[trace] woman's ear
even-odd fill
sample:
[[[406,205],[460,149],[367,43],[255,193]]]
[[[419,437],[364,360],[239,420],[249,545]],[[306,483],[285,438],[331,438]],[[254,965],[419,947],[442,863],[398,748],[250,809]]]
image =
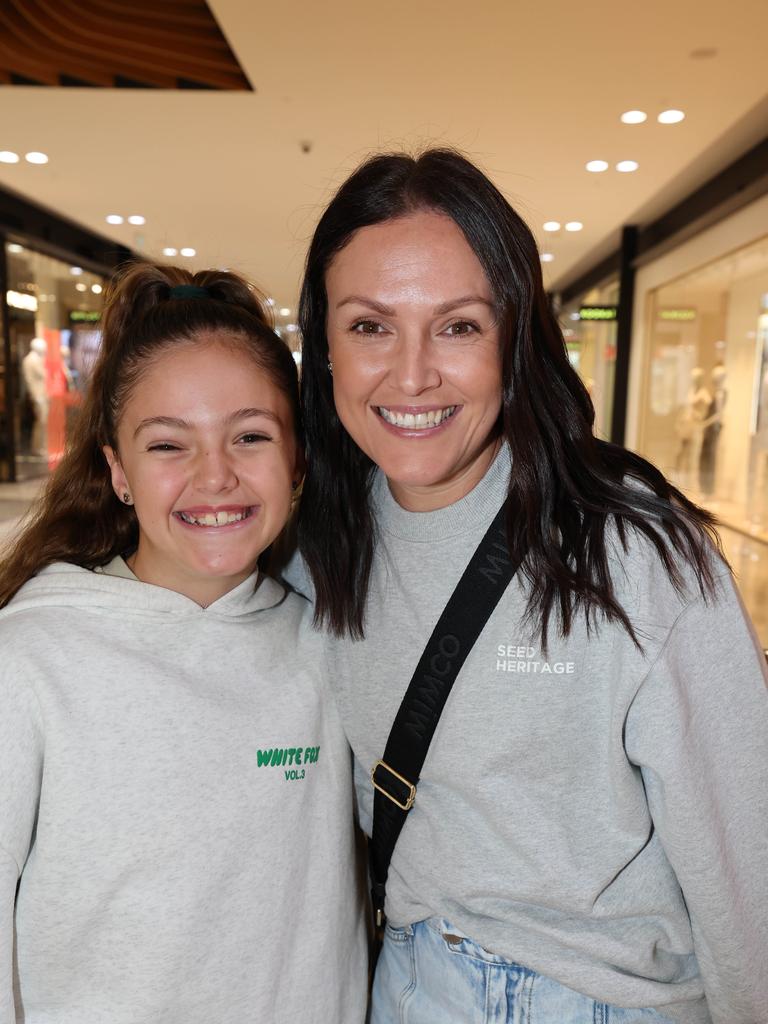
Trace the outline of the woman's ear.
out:
[[[130,488],[126,477],[117,453],[111,446],[105,445],[102,450],[110,471],[111,481],[115,493],[120,501],[127,504],[131,504],[133,502],[126,499],[126,495],[130,495]]]

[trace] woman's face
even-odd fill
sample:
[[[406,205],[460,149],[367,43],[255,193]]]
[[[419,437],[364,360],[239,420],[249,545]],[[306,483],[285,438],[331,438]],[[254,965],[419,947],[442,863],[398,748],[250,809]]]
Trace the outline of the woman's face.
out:
[[[502,402],[500,329],[492,292],[479,260],[454,221],[439,212],[425,211],[360,229],[334,259],[327,272],[329,358],[332,362],[334,397],[340,419],[353,440],[385,472],[396,500],[406,509],[425,511],[449,505],[467,494],[485,474],[498,448],[497,424]]]

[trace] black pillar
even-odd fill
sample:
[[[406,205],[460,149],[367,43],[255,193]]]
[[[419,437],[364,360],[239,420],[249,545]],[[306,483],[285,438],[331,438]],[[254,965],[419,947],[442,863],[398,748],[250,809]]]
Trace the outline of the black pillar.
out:
[[[611,442],[620,445],[624,444],[626,424],[631,338],[634,302],[635,271],[634,262],[637,253],[638,231],[637,226],[625,226],[622,230],[619,276],[619,298],[617,316],[616,357],[613,406],[611,428]]]

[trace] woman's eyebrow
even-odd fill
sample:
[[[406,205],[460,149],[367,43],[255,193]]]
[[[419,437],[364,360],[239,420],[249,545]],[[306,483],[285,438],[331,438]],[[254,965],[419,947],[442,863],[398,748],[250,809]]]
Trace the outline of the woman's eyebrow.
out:
[[[388,316],[394,315],[394,309],[367,297],[356,295],[350,295],[338,302],[335,308],[338,309],[347,304],[359,304],[367,306],[383,315]]]
[[[435,307],[433,311],[435,315],[442,315],[462,306],[471,304],[480,303],[495,311],[495,303],[480,295],[470,294],[449,300]],[[336,305],[336,310],[347,304],[358,304],[366,306],[385,316],[394,316],[396,311],[391,307],[364,296],[352,295],[344,298]]]

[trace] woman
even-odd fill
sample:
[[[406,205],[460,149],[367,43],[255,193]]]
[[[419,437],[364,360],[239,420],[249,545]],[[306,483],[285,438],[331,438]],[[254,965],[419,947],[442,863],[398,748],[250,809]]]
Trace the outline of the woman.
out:
[[[303,396],[309,466],[299,524],[300,547],[316,593],[316,620],[330,632],[330,671],[355,759],[360,822],[371,832],[373,793],[369,772],[379,757],[422,649],[479,541],[505,500],[508,552],[523,563],[474,645],[447,703],[421,773],[415,805],[395,846],[387,884],[387,930],[373,992],[373,1024],[490,1021],[756,1024],[767,1019],[768,879],[768,705],[764,665],[727,568],[711,545],[712,521],[640,457],[593,437],[593,405],[570,363],[543,289],[538,254],[530,232],[489,179],[454,151],[372,157],[344,183],[321,218],[309,251],[301,301]]]

